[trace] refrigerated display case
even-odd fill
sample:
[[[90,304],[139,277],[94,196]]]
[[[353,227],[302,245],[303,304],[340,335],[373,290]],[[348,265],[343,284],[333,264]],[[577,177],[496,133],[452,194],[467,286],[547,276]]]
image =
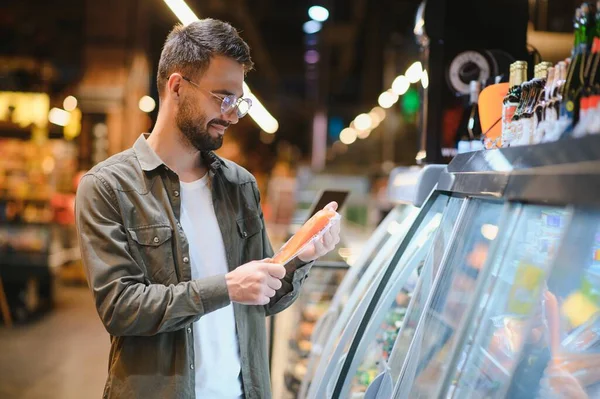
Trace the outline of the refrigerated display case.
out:
[[[430,198],[422,208],[414,223],[410,227],[406,237],[401,243],[390,261],[381,270],[359,303],[339,337],[333,337],[336,344],[331,357],[321,357],[321,361],[309,390],[308,396],[317,398],[332,397],[332,391],[338,376],[350,351],[353,339],[360,334],[361,322],[368,319],[374,315],[373,309],[369,309],[369,298],[380,294],[387,281],[396,281],[409,290],[414,283],[427,253],[432,243],[431,237],[435,235],[442,221],[442,215],[445,208],[448,204],[449,198],[443,195],[436,195],[435,198]],[[399,266],[391,268],[391,264]],[[389,274],[390,269],[395,273]]]
[[[324,354],[329,357],[332,343],[327,341],[333,330],[340,334],[346,322],[352,315],[354,309],[383,266],[387,264],[415,219],[419,211],[412,203],[421,206],[437,181],[443,167],[432,165],[418,170],[412,169],[406,174],[406,168],[397,168],[391,173],[390,186],[402,182],[403,187],[409,188],[411,193],[394,191],[389,199],[396,205],[371,235],[366,242],[361,244],[362,249],[349,269],[342,271],[342,264],[336,260],[336,254],[330,255],[315,264],[298,300],[288,311],[273,318],[271,357],[274,395],[280,398],[305,396],[319,359]],[[328,291],[322,291],[323,283],[315,287],[311,280],[332,281],[327,286]],[[309,340],[305,338],[308,332],[312,333]]]
[[[600,136],[529,146],[459,154],[440,177],[437,187],[415,222],[419,227],[435,218],[441,219],[435,233],[424,236],[422,228],[411,229],[378,282],[358,306],[363,311],[350,322],[330,359],[321,359],[319,367],[326,372],[315,376],[308,398],[600,398],[600,374],[595,371],[600,364],[600,172]],[[413,251],[417,241],[423,242],[419,251]]]
[[[305,397],[311,384],[314,376],[320,373],[317,366],[322,358],[330,358],[342,332],[359,304],[375,280],[381,276],[380,272],[388,263],[417,217],[419,210],[436,183],[443,167],[438,165],[430,165],[423,168],[406,168],[400,167],[393,170],[390,175],[387,192],[389,201],[396,205],[380,224],[364,246],[356,262],[346,275],[335,295],[327,312],[319,321],[312,337],[312,350],[309,358],[307,371],[303,378],[298,397]]]

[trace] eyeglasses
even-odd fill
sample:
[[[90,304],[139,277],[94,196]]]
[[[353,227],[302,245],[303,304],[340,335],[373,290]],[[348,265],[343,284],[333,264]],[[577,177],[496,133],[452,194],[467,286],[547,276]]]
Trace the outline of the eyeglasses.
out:
[[[210,94],[217,99],[221,100],[221,114],[227,114],[235,109],[238,118],[242,118],[247,114],[249,110],[252,105],[252,100],[249,98],[238,98],[234,94],[228,95],[219,95],[207,90],[202,88],[196,83],[184,76],[181,78],[193,85],[197,88]]]

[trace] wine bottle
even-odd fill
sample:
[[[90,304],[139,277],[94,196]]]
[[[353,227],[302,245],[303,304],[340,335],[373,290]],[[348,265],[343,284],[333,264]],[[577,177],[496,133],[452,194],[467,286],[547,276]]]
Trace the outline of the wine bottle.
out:
[[[535,112],[536,108],[541,101],[543,94],[543,90],[546,84],[547,70],[550,64],[551,63],[540,63],[533,68],[535,73],[533,79],[527,83],[528,92],[527,96],[527,100],[519,117],[519,126],[517,130],[518,133],[512,145],[526,145],[534,143],[535,123]]]
[[[508,92],[503,101],[502,118],[502,147],[509,147],[515,133],[515,125],[513,122],[514,116],[521,101],[522,93],[522,84],[527,80],[527,62],[523,61],[518,61],[510,65],[510,70],[509,83],[510,87]]]
[[[546,103],[549,96],[551,82],[554,77],[554,69],[551,62],[543,62],[537,65],[538,72],[536,77],[539,81],[539,88],[537,98],[535,101],[532,118],[533,120],[529,131],[530,139],[530,143],[533,144],[540,143],[545,133],[545,128],[544,119]]]
[[[525,81],[521,86],[521,99],[514,116],[513,117],[512,127],[513,131],[513,136],[510,141],[510,146],[522,145],[523,137],[523,131],[524,123],[521,121],[526,117],[527,109],[530,103],[533,93],[533,86],[530,81]]]
[[[584,2],[576,14],[577,23],[573,26],[576,28],[576,40],[573,53],[573,60],[570,66],[566,83],[563,90],[564,99],[563,108],[560,113],[566,119],[567,125],[564,134],[569,135],[572,129],[579,119],[579,114],[580,102],[585,79],[585,71],[586,61],[589,55],[589,50],[588,43],[590,43],[591,24],[593,24],[593,18],[590,18],[590,5]]]
[[[592,46],[585,70],[584,77],[585,85],[582,90],[582,94],[579,114],[580,116],[579,122],[573,132],[573,137],[580,137],[589,134],[596,134],[600,133],[600,78],[598,69],[600,61],[600,1],[598,1],[596,11],[596,23],[592,39]]]
[[[545,115],[544,119],[548,122],[549,125],[556,121],[558,116],[555,110],[555,106],[557,101],[557,94],[562,74],[562,70],[564,67],[564,62],[559,62],[554,68],[554,76],[548,93],[548,99],[546,103],[545,110]]]
[[[591,39],[591,47],[585,68],[584,77],[584,85],[581,98],[579,115],[580,119],[584,119],[587,113],[594,110],[597,106],[594,94],[594,87],[596,76],[597,66],[600,56],[600,1],[598,1],[596,6],[595,27],[593,34],[590,35]]]
[[[564,108],[564,99],[563,95],[564,91],[564,87],[566,83],[568,71],[572,60],[569,58],[564,61],[559,62],[556,68],[557,68],[558,72],[554,72],[559,74],[556,78],[556,83],[552,91],[552,96],[548,108],[550,117],[549,118],[550,123],[548,125],[542,141],[547,142],[555,141],[559,139],[563,131],[567,129],[569,123],[565,116],[560,114]]]

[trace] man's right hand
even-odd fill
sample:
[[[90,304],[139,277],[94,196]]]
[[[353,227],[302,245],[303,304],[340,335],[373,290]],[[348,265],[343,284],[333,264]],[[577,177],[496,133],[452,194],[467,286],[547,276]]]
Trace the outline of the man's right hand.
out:
[[[231,301],[246,305],[265,305],[269,303],[271,298],[275,295],[276,291],[282,287],[281,279],[285,276],[286,271],[282,264],[269,263],[269,259],[265,259],[260,261],[253,261],[245,264],[226,274],[226,281]]]

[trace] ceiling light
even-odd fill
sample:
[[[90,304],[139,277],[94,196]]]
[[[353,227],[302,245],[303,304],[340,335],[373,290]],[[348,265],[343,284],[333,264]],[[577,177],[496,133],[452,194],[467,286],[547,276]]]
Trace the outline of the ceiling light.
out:
[[[385,119],[386,115],[386,113],[384,109],[378,106],[377,106],[373,108],[372,107],[371,114],[376,114],[378,117],[380,121],[383,121]]]
[[[428,88],[429,84],[429,79],[428,74],[426,69],[423,69],[421,77],[421,83],[423,88],[426,89]]]
[[[164,0],[165,2],[176,16],[181,22],[182,24],[187,25],[198,20],[198,18],[195,14],[186,3],[184,0]]]
[[[67,111],[72,111],[76,108],[78,103],[77,99],[73,96],[70,95],[65,98],[63,102],[63,108]]]
[[[421,62],[417,61],[418,62],[413,63],[407,70],[405,74],[408,79],[409,83],[414,83],[418,82],[421,78],[422,74],[422,66]]]
[[[252,102],[252,106],[248,113],[254,120],[258,124],[261,129],[267,133],[273,134],[278,130],[279,126],[277,120],[273,117],[256,97],[250,90],[250,89],[244,81],[244,92],[246,97],[250,98]]]
[[[327,20],[329,16],[329,12],[325,7],[319,6],[313,6],[308,9],[308,14],[311,19],[319,22],[323,22]]]
[[[316,33],[320,31],[322,27],[322,25],[320,22],[313,20],[304,23],[303,28],[304,32],[307,34],[312,34]]]
[[[144,112],[148,113],[152,112],[155,108],[156,107],[156,103],[154,99],[152,97],[148,96],[143,96],[139,101],[139,109]]]
[[[48,116],[48,120],[52,123],[61,126],[65,126],[69,124],[71,113],[62,109],[58,108],[55,107],[50,110]]]
[[[373,123],[372,122],[371,117],[367,114],[364,113],[357,116],[354,121],[354,124],[357,130],[367,130],[371,128]]]
[[[357,131],[351,128],[346,128],[341,131],[340,136],[340,141],[344,144],[349,145],[355,142],[357,138]]]
[[[390,91],[386,91],[381,94],[378,99],[378,104],[383,108],[389,108],[395,104],[398,100],[398,95]]]
[[[410,83],[407,77],[403,75],[400,75],[393,81],[391,89],[394,93],[395,94],[399,96],[405,94],[408,90],[410,86]]]
[[[364,139],[368,138],[371,132],[371,129],[366,129],[368,130],[361,130],[357,131],[357,137],[360,139]]]

